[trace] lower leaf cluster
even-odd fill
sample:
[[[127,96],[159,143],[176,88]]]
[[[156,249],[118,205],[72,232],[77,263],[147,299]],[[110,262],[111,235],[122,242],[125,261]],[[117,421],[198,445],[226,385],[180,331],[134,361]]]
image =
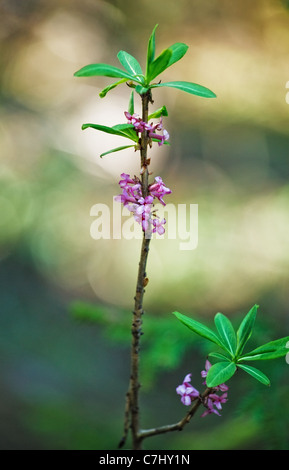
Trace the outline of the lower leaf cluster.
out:
[[[208,387],[214,387],[228,381],[235,373],[238,368],[243,370],[257,380],[263,384],[269,386],[271,381],[261,370],[243,363],[249,361],[257,361],[274,359],[285,356],[288,352],[287,344],[289,340],[289,336],[266,343],[243,355],[244,348],[252,334],[259,305],[254,305],[243,319],[237,331],[235,331],[233,326],[228,317],[221,313],[216,314],[214,320],[217,332],[203,324],[178,312],[173,312],[177,319],[194,332],[215,344],[222,350],[222,353],[218,352],[212,352],[208,355],[221,361],[213,365],[210,369],[207,376],[207,383]]]

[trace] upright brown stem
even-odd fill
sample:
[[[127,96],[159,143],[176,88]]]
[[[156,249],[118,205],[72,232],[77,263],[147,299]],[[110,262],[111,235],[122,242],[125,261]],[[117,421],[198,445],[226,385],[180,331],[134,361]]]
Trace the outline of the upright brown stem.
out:
[[[131,356],[131,371],[129,389],[127,395],[125,423],[125,427],[124,436],[120,445],[123,445],[129,428],[129,419],[132,434],[133,448],[135,450],[141,449],[141,443],[142,439],[139,438],[139,391],[140,387],[139,378],[139,362],[140,340],[142,333],[141,329],[142,325],[143,305],[143,299],[145,290],[146,278],[146,269],[150,240],[150,236],[144,231],[137,279],[134,310],[133,312],[132,331]],[[142,193],[145,198],[148,194],[148,179],[147,156],[148,138],[147,131],[143,130],[141,137],[141,163]],[[150,93],[147,93],[142,96],[142,121],[148,122],[148,110],[151,99]]]
[[[141,329],[142,325],[143,305],[144,287],[146,276],[146,267],[149,249],[150,239],[145,237],[144,234],[142,245],[137,282],[135,301],[135,306],[133,314],[132,331],[131,360],[131,374],[130,397],[131,423],[131,427],[133,442],[133,449],[140,449],[141,442],[138,437],[139,431],[139,390],[140,386],[139,379],[139,362],[140,340],[142,333]]]
[[[143,299],[147,282],[146,269],[151,236],[149,230],[143,233],[143,237],[138,272],[132,325],[131,360],[131,366],[129,387],[126,398],[124,430],[124,434],[119,444],[119,448],[123,446],[126,440],[130,428],[131,429],[132,437],[133,450],[141,450],[143,440],[148,437],[173,431],[180,431],[191,419],[212,389],[207,388],[204,393],[197,398],[189,412],[185,415],[183,419],[174,424],[146,430],[140,430],[139,397],[139,391],[140,387],[139,376],[139,362],[140,340],[142,333]],[[149,161],[147,158],[147,149],[149,142],[147,130],[143,130],[140,141],[141,165],[141,172],[142,194],[144,198],[149,195],[149,185],[148,180],[149,174],[148,169]],[[150,91],[142,96],[142,120],[148,123],[148,114],[149,102],[153,102]]]

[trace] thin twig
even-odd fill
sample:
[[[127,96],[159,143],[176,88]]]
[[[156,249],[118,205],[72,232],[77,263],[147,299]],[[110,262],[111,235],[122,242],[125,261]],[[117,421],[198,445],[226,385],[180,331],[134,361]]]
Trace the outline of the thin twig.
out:
[[[174,431],[181,431],[185,425],[189,423],[191,419],[194,415],[199,407],[204,401],[205,398],[210,394],[212,390],[211,388],[207,388],[195,401],[193,405],[189,411],[182,420],[174,424],[170,425],[166,425],[161,427],[144,430],[141,430],[139,434],[139,439],[143,440],[145,438]]]
[[[124,416],[124,428],[123,435],[119,443],[118,448],[122,448],[125,443],[128,435],[130,424],[130,393],[131,383],[129,383],[129,387],[128,391],[126,395],[125,413]]]

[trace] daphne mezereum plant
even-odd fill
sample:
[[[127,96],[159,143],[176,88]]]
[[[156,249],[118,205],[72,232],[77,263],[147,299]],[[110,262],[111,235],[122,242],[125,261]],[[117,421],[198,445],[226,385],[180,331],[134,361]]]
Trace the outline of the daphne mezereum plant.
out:
[[[187,374],[182,383],[175,390],[181,397],[182,403],[191,408],[178,423],[147,429],[141,429],[140,424],[139,392],[140,386],[139,368],[140,356],[140,339],[142,334],[143,300],[146,286],[148,282],[146,271],[150,242],[155,232],[161,235],[165,232],[166,219],[159,218],[154,206],[155,199],[165,206],[165,197],[172,193],[159,175],[151,181],[149,168],[151,161],[147,151],[155,142],[160,146],[168,144],[169,136],[162,119],[168,115],[165,105],[149,114],[149,105],[153,104],[152,91],[162,87],[174,88],[190,94],[206,98],[215,98],[215,94],[207,88],[197,84],[185,81],[175,81],[163,82],[159,79],[159,75],[182,58],[189,47],[183,43],[175,43],[155,57],[155,39],[156,25],[148,41],[146,67],[145,71],[133,56],[123,50],[116,54],[123,69],[103,63],[86,65],[74,74],[79,77],[103,76],[117,78],[115,82],[109,85],[101,91],[100,97],[104,98],[109,91],[122,84],[128,85],[131,89],[127,108],[124,112],[126,122],[117,124],[111,127],[101,124],[83,124],[82,129],[91,128],[127,139],[129,144],[105,151],[101,156],[131,148],[140,152],[140,171],[138,176],[132,176],[123,171],[119,183],[122,193],[115,198],[131,212],[135,219],[141,226],[143,234],[133,309],[130,378],[125,407],[124,432],[119,447],[125,444],[129,431],[131,432],[133,449],[138,450],[142,448],[142,443],[145,438],[181,429],[188,423],[200,406],[204,406],[205,410],[202,415],[218,414],[227,399],[228,386],[224,383],[233,376],[237,369],[241,369],[265,385],[270,385],[269,379],[262,372],[245,362],[277,358],[287,355],[286,345],[289,336],[266,344],[245,354],[243,350],[252,333],[258,306],[254,305],[235,332],[230,320],[223,314],[217,313],[215,317],[216,332],[205,325],[178,312],[174,312],[175,317],[195,333],[212,342],[218,349],[208,355],[217,361],[213,366],[207,359],[201,375],[204,379],[205,390],[201,393],[191,385],[191,373]],[[141,101],[142,115],[136,115],[134,108],[134,96],[139,95]]]

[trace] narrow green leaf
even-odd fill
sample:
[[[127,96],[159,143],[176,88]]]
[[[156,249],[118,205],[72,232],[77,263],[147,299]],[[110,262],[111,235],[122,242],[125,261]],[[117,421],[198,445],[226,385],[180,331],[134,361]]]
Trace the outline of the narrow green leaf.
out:
[[[288,349],[286,350],[278,350],[270,352],[267,353],[250,355],[249,353],[239,357],[238,362],[242,361],[240,362],[247,361],[270,360],[275,359],[285,356],[289,351]]]
[[[133,124],[124,123],[120,123],[122,124],[119,124],[112,126],[112,129],[118,131],[124,132],[130,130],[134,130],[134,128]]]
[[[237,332],[237,355],[241,354],[243,350],[245,345],[249,339],[252,333],[255,322],[256,314],[257,316],[258,305],[254,305],[250,310],[246,316],[245,316],[240,325]]]
[[[265,385],[270,386],[270,381],[268,377],[262,372],[258,369],[255,368],[251,366],[244,365],[238,364],[238,366],[257,380],[261,382],[261,383]]]
[[[148,82],[150,82],[166,69],[170,60],[172,56],[172,52],[170,49],[166,49],[150,64],[147,77]]]
[[[126,135],[127,137],[136,142],[138,142],[139,139],[137,134],[132,124],[117,124],[119,125],[112,126],[112,129],[119,131]]]
[[[167,82],[156,84],[151,85],[151,88],[162,87],[170,87],[175,88],[188,93],[202,97],[208,98],[212,98],[216,97],[215,93],[214,93],[210,90],[207,88],[200,85],[189,82],[181,81],[175,81],[171,82]]]
[[[188,49],[188,47],[186,44],[182,43],[176,43],[174,44],[167,49],[170,49],[172,51],[172,55],[169,61],[168,66],[168,67],[172,65],[181,59],[186,53]]]
[[[253,361],[254,360],[267,360],[279,358],[285,356],[289,351],[287,344],[289,340],[289,336],[276,340],[267,343],[241,356],[239,360]]]
[[[141,95],[147,93],[147,92],[149,89],[148,87],[144,87],[140,85],[138,85],[135,87],[135,91],[139,94]]]
[[[125,51],[120,51],[117,55],[118,58],[121,64],[125,68],[127,72],[133,76],[137,76],[138,78],[142,79],[143,75],[143,73],[140,65],[138,61],[131,55]]]
[[[106,126],[102,125],[95,124],[89,123],[87,123],[82,125],[82,129],[84,130],[88,128],[92,128],[103,132],[120,136],[128,138],[131,140],[137,141],[136,140],[129,136],[123,131],[119,130],[116,128]]]
[[[236,366],[234,362],[220,362],[213,365],[208,371],[208,373],[206,379],[206,383],[208,387],[215,387],[223,383],[224,383],[231,378],[234,374],[236,370]]]
[[[177,318],[180,321],[186,326],[197,334],[207,339],[221,347],[223,349],[225,348],[224,347],[222,343],[216,334],[209,328],[205,325],[182,314],[178,312],[173,312],[173,313]]]
[[[157,26],[158,28],[158,23],[154,28],[148,42],[147,55],[146,75],[146,79],[148,76],[149,68],[151,63],[154,61],[155,55],[155,33]]]
[[[102,157],[111,153],[117,152],[128,148],[134,147],[134,145],[126,145],[128,146],[123,146],[112,149],[101,154],[100,156],[102,159]]]
[[[105,97],[108,92],[118,86],[118,85],[123,83],[127,81],[126,77],[108,86],[102,90],[99,94],[100,97],[103,98]]]
[[[213,357],[217,359],[220,359],[222,361],[226,361],[231,362],[230,358],[229,358],[222,354],[217,352],[211,352],[213,353],[209,353],[208,356]]]
[[[226,316],[221,313],[217,313],[214,319],[216,327],[221,339],[225,349],[230,353],[233,358],[237,350],[236,349],[237,345],[236,336],[234,329],[231,322]]]
[[[163,145],[170,145],[170,142],[169,141],[165,141],[164,140]],[[151,140],[154,142],[160,142],[160,140],[158,139],[152,138]]]
[[[128,111],[132,116],[134,113],[134,91],[132,90],[129,101],[128,110]]]
[[[168,116],[168,112],[167,111],[166,106],[162,106],[162,107],[158,109],[154,112],[148,116],[148,120],[161,117],[162,116]]]
[[[122,70],[114,66],[107,64],[101,63],[96,64],[90,64],[86,66],[75,72],[74,76],[79,77],[103,76],[112,77],[126,78],[126,79],[138,81],[134,77],[134,76],[125,71]]]

